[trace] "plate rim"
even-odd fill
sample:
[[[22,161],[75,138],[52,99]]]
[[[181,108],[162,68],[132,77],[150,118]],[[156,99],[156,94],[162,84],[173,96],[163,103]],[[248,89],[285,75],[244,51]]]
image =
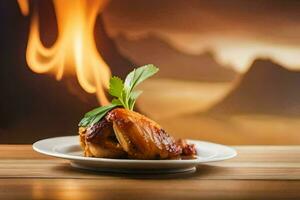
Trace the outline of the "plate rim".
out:
[[[86,161],[98,163],[98,162],[115,163],[137,164],[141,163],[150,164],[199,164],[220,161],[230,159],[237,156],[237,152],[236,149],[230,146],[225,145],[206,141],[200,140],[185,139],[189,142],[193,143],[198,142],[221,147],[227,149],[227,151],[231,151],[231,154],[229,155],[218,158],[218,157],[212,159],[211,157],[206,158],[202,159],[196,158],[198,159],[184,160],[150,160],[128,159],[123,159],[103,158],[87,157],[74,155],[64,154],[65,153],[56,152],[52,149],[51,151],[39,148],[39,145],[49,140],[51,140],[71,138],[80,137],[77,135],[73,135],[69,136],[61,136],[42,139],[35,142],[32,145],[33,150],[44,155],[46,155],[58,158],[65,159],[72,161],[82,161],[82,162]],[[55,148],[54,144],[51,148]]]

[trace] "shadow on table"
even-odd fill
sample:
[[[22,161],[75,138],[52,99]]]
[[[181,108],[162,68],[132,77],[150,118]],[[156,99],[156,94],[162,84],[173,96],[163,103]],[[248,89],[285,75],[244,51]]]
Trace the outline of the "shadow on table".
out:
[[[205,165],[200,165],[198,166],[196,171],[192,171],[179,173],[153,173],[147,174],[139,173],[135,174],[129,173],[105,172],[88,170],[76,168],[73,167],[68,164],[54,167],[53,171],[54,170],[56,170],[63,173],[71,178],[86,179],[84,178],[95,179],[106,177],[114,177],[130,179],[153,179],[157,180],[162,179],[186,179],[198,177],[200,179],[211,176],[211,174],[214,174],[225,168],[215,166]]]

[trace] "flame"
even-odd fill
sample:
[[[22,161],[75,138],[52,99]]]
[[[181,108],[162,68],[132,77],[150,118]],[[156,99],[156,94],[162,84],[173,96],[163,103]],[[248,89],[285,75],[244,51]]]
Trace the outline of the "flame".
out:
[[[57,20],[58,30],[58,37],[54,44],[49,48],[45,47],[41,42],[39,28],[39,18],[37,12],[33,13],[30,29],[29,38],[26,53],[26,61],[31,70],[37,73],[51,73],[55,75],[57,80],[61,80],[64,74],[72,74],[76,73],[78,81],[83,89],[87,92],[96,94],[100,104],[105,105],[109,103],[108,99],[106,98],[105,91],[109,85],[109,80],[111,73],[109,68],[97,50],[93,34],[95,22],[98,15],[103,11],[104,7],[108,1],[106,0],[95,0],[91,1],[85,0],[53,0],[55,12]],[[29,15],[29,5],[27,0],[18,0],[19,6],[23,15]]]

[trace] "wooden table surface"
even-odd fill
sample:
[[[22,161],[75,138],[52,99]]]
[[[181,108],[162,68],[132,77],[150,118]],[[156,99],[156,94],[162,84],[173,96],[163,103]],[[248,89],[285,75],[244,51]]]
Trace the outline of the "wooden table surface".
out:
[[[31,145],[0,145],[0,199],[6,200],[13,199],[70,199],[74,200],[103,199],[134,199],[138,200],[145,199],[170,199],[174,200],[205,199],[300,199],[300,146],[236,146],[238,153],[237,157],[227,161],[217,162],[199,166],[196,173],[165,175],[135,175],[100,173],[76,169],[71,167],[66,160],[52,158],[38,154],[32,150]]]

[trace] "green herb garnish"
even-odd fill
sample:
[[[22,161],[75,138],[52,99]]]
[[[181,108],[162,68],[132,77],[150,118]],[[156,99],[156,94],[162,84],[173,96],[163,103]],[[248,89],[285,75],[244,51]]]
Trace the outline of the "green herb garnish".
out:
[[[135,69],[127,75],[124,83],[119,77],[114,76],[110,78],[109,89],[109,94],[114,97],[115,97],[112,101],[110,105],[104,106],[99,107],[92,110],[85,114],[84,118],[79,122],[79,126],[83,126],[84,127],[92,125],[101,120],[105,116],[107,112],[118,106],[121,106],[129,110],[133,110],[136,101],[139,96],[143,91],[138,90],[134,90],[136,86],[159,71],[159,69],[151,64],[149,64]]]

